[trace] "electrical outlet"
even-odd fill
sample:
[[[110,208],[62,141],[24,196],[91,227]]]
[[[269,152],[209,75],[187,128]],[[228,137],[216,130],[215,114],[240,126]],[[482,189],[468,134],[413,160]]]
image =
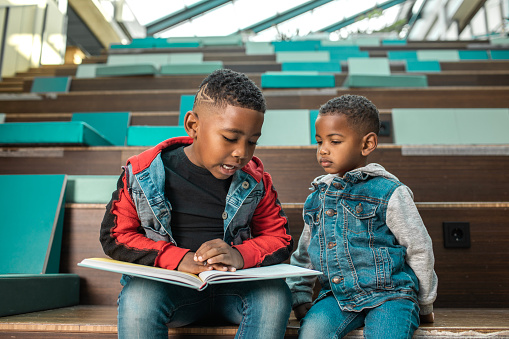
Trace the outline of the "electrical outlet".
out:
[[[391,134],[391,125],[390,121],[381,121],[380,124],[379,136],[390,136]]]
[[[444,248],[470,248],[471,244],[470,237],[470,226],[469,222],[443,222]]]

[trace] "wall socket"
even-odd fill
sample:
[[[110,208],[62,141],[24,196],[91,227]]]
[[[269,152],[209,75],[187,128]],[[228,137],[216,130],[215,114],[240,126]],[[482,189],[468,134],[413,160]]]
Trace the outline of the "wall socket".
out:
[[[470,226],[469,222],[443,222],[443,223],[444,248],[470,248],[471,244],[470,235]]]

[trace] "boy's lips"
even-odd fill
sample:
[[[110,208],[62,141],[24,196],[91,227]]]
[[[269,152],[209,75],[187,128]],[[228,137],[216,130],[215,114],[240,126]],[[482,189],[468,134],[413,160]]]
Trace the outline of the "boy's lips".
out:
[[[324,158],[322,158],[321,160],[320,158],[320,162],[319,160],[321,166],[323,167],[327,167],[331,165],[332,163],[332,161],[328,159]]]
[[[238,166],[226,164],[222,164],[220,168],[221,168],[222,172],[227,175],[231,175],[233,174],[239,169]]]

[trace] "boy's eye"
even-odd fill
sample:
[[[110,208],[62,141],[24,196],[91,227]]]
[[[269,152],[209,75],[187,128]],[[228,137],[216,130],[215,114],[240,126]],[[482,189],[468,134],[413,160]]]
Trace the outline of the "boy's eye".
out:
[[[257,145],[257,141],[248,141],[249,144],[253,146],[256,146]]]
[[[341,144],[341,141],[337,140],[333,140],[332,139],[331,144]]]
[[[228,142],[233,142],[231,143],[238,141],[235,139],[231,139],[225,136],[222,137]]]
[[[318,140],[316,141],[318,145],[321,145],[322,143],[322,141],[320,140]]]

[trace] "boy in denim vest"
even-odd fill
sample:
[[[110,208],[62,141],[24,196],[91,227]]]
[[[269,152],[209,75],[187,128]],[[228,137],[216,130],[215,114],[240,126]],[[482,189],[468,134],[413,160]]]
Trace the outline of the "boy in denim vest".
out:
[[[345,95],[331,100],[321,107],[316,122],[317,160],[328,174],[317,177],[312,184],[312,192],[306,200],[303,213],[305,223],[298,247],[291,258],[291,264],[319,270],[324,274],[318,277],[321,287],[318,297],[312,305],[314,278],[300,277],[286,279],[293,294],[293,306],[296,317],[301,320],[299,338],[340,338],[357,328],[364,326],[364,337],[369,338],[411,338],[421,321],[433,321],[433,303],[436,297],[437,277],[434,271],[434,259],[431,240],[416,208],[411,190],[380,165],[373,163],[367,164],[367,156],[377,148],[379,124],[379,111],[369,100],[361,96]]]
[[[201,84],[196,96],[192,111],[186,113],[184,125],[189,136],[169,139],[138,155],[129,158],[108,206],[102,223],[100,239],[105,253],[114,259],[197,274],[206,270],[232,270],[280,263],[288,258],[293,246],[286,217],[277,198],[270,175],[264,171],[262,162],[253,155],[261,130],[266,109],[265,100],[259,88],[243,74],[228,70],[218,70],[209,75]],[[118,301],[118,332],[120,338],[168,338],[168,327],[179,327],[204,319],[212,321],[223,320],[240,325],[235,338],[283,338],[291,309],[291,294],[283,279],[212,285],[201,291],[175,285],[125,275],[122,279],[123,288]]]

